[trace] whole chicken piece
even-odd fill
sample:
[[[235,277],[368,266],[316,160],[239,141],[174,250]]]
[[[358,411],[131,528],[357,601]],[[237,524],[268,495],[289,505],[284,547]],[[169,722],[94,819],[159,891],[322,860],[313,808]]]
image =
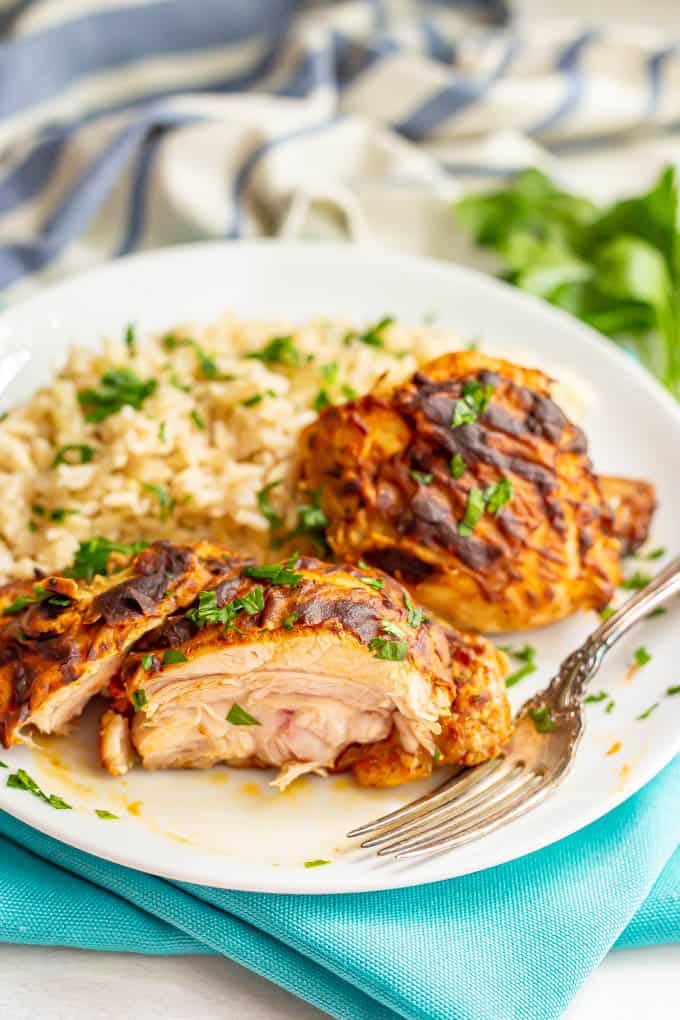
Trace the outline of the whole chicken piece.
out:
[[[188,611],[174,615],[136,643],[110,687],[115,706],[101,720],[100,747],[103,764],[115,775],[126,773],[136,752],[145,768],[189,767],[204,768],[220,763],[239,766],[279,768],[274,784],[282,788],[303,773],[352,770],[360,783],[380,786],[397,784],[431,773],[433,762],[473,764],[494,756],[510,733],[510,715],[504,685],[505,657],[483,638],[463,636],[425,616],[400,584],[378,570],[329,565],[316,560],[292,558],[282,563],[244,569],[202,593]]]
[[[180,546],[161,541],[137,551],[96,538],[82,545],[72,570],[34,582],[11,583],[0,590],[0,735],[6,747],[23,739],[30,725],[45,733],[63,732],[70,720],[81,714],[89,699],[103,690],[119,667],[125,650],[148,630],[158,625],[169,613],[191,603],[201,589],[240,568],[244,562],[224,548],[204,541]]]
[[[541,372],[473,352],[457,352],[428,363],[402,385],[325,409],[301,436],[300,487],[314,492],[329,522],[325,536],[338,559],[375,564],[405,582],[415,598],[454,625],[491,633],[545,625],[581,609],[604,608],[620,579],[620,557],[644,542],[655,505],[654,488],[646,482],[597,478],[588,459],[586,438],[550,398],[550,380]]]

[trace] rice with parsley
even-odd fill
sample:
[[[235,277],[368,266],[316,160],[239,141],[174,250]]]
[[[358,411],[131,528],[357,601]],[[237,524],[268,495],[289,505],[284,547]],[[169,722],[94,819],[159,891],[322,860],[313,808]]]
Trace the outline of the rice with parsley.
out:
[[[396,381],[412,373],[420,362],[462,346],[450,333],[429,327],[407,328],[391,321],[361,325],[317,320],[294,326],[284,321],[242,321],[230,315],[207,327],[183,326],[157,337],[136,336],[132,326],[123,337],[108,340],[98,352],[74,347],[51,386],[39,390],[28,403],[12,410],[0,424],[0,577],[32,577],[35,570],[52,572],[70,563],[80,542],[99,535],[123,543],[162,538],[183,539],[211,538],[263,559],[277,558],[270,537],[294,529],[304,497],[295,491],[297,436],[324,404],[367,392],[382,375]]]

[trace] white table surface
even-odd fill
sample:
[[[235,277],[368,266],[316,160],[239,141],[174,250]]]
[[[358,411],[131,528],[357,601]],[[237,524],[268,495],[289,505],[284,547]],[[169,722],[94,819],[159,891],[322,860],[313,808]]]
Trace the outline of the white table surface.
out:
[[[320,1020],[322,1013],[230,961],[220,958],[188,956],[159,958],[55,948],[0,946],[0,1018],[15,1020],[117,1020],[134,1016],[142,1020],[219,1020],[241,1016],[253,1020]],[[680,1016],[680,945],[620,951],[610,954],[577,995],[563,1020],[637,1020],[648,1016],[658,1020],[677,1020]],[[680,0],[579,0],[515,0],[512,6],[528,15],[566,14],[616,18],[668,25],[680,35]]]

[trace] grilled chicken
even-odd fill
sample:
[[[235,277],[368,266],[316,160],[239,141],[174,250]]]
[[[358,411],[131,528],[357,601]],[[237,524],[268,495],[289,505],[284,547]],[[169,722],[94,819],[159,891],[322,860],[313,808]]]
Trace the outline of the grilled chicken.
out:
[[[434,762],[474,764],[494,756],[511,731],[504,682],[505,658],[483,638],[464,636],[430,619],[412,603],[404,587],[380,571],[332,565],[294,557],[286,563],[257,568],[248,566],[202,593],[188,612],[176,613],[135,643],[111,689],[115,704],[102,718],[100,741],[102,763],[116,776],[130,768],[133,748],[146,768],[231,766],[274,767],[280,769],[274,784],[282,788],[302,773],[352,770],[362,785],[391,786],[430,773]]]
[[[654,490],[647,482],[597,478],[589,462],[585,437],[550,398],[550,380],[542,373],[470,351],[443,356],[422,368],[405,384],[325,409],[301,436],[300,487],[315,492],[329,523],[325,536],[337,558],[351,562],[368,561],[402,580],[420,602],[456,626],[492,633],[545,625],[581,609],[605,607],[620,578],[620,557],[644,541],[655,505]]]
[[[53,575],[33,584],[24,581],[8,585],[0,591],[0,735],[6,747],[22,739],[30,725],[45,733],[63,732],[69,721],[80,714],[91,697],[104,690],[120,666],[125,650],[148,630],[157,626],[168,614],[190,604],[201,590],[244,564],[220,547],[204,541],[182,546],[160,541],[131,557],[116,551],[116,547],[97,538],[87,544],[98,573],[89,579]],[[82,573],[95,574],[88,567]]]

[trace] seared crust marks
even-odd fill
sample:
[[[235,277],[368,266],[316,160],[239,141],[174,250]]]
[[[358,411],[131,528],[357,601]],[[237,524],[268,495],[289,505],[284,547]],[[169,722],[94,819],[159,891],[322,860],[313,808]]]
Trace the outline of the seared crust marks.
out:
[[[432,362],[392,392],[380,392],[324,410],[302,436],[301,485],[322,492],[323,508],[330,520],[326,535],[338,558],[363,559],[398,575],[420,600],[457,625],[492,631],[546,624],[580,608],[599,608],[607,602],[619,577],[619,541],[611,536],[611,514],[588,458],[585,437],[552,400],[545,374],[471,352],[458,352]],[[485,509],[469,534],[460,530],[471,497],[501,483],[510,487],[510,497],[495,513]],[[454,425],[456,411],[472,386],[489,395],[473,413]]]

